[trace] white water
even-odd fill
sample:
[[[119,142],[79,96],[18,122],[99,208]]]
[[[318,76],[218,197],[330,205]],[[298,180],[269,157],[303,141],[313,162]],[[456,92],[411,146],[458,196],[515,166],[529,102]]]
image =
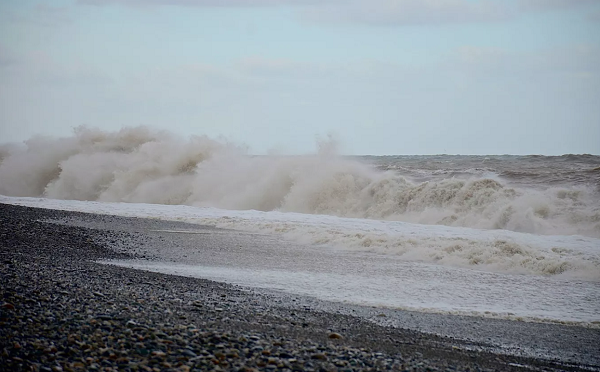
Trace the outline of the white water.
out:
[[[202,206],[236,210],[257,210],[317,214],[489,229],[502,229],[539,234],[577,234],[600,238],[600,201],[594,190],[583,185],[544,188],[534,187],[510,187],[493,174],[475,174],[469,179],[448,178],[422,183],[409,181],[400,171],[381,171],[368,164],[335,155],[335,143],[319,143],[318,154],[302,156],[249,156],[244,147],[200,136],[183,139],[165,132],[156,132],[144,127],[108,132],[85,128],[78,128],[73,136],[59,139],[35,137],[20,145],[0,145],[0,195],[82,200]]]
[[[302,156],[249,156],[245,147],[200,136],[185,139],[139,126],[112,133],[79,127],[71,137],[57,139],[36,137],[20,145],[0,145],[0,203],[77,211],[184,221],[224,228],[275,235],[308,252],[331,251],[330,262],[360,254],[374,262],[370,274],[310,268],[311,276],[296,270],[271,271],[216,267],[171,267],[137,263],[150,270],[174,271],[260,287],[277,288],[328,299],[425,310],[483,314],[488,311],[506,316],[582,322],[600,321],[600,201],[596,190],[582,182],[546,188],[545,181],[534,181],[536,168],[552,173],[555,160],[512,160],[504,165],[504,172],[520,172],[519,187],[513,187],[492,172],[474,172],[471,178],[433,178],[423,183],[411,181],[402,171],[403,160],[386,159],[387,172],[376,169],[373,165],[336,155],[334,143],[319,143],[317,154]],[[575,179],[594,180],[598,170],[576,155],[561,166]],[[383,271],[388,261],[396,265]]]
[[[0,197],[0,203],[124,216],[155,218],[213,225],[241,230],[276,234],[295,243],[281,249],[281,256],[288,249],[304,249],[293,253],[310,258],[326,252],[327,265],[307,258],[304,268],[287,266],[277,250],[263,257],[260,248],[250,256],[261,262],[277,261],[280,267],[276,269],[241,264],[235,267],[190,265],[150,262],[116,262],[121,265],[181,275],[195,276],[249,286],[276,289],[323,299],[357,304],[428,311],[560,322],[575,322],[596,327],[600,321],[600,239],[578,236],[542,236],[502,230],[480,230],[468,228],[412,224],[399,222],[280,212],[234,211],[212,208],[125,203],[84,202],[33,198]],[[255,249],[256,240],[248,240],[241,249]]]
[[[354,271],[346,269],[346,273],[334,272],[317,272],[220,267],[137,261],[110,261],[105,263],[121,266],[176,275],[203,278],[245,286],[270,289],[319,298],[324,300],[387,308],[532,321],[571,323],[595,327],[599,326],[600,283],[557,280],[541,277],[529,277],[482,272],[420,263],[395,261],[384,263],[384,257],[362,257],[364,261],[377,265],[377,269]]]
[[[222,209],[135,203],[84,202],[48,199],[0,197],[0,202],[45,208],[136,217],[155,218],[188,222],[238,230],[280,235],[288,240],[302,244],[332,246],[343,250],[372,252],[401,257],[405,261],[427,262],[442,265],[505,273],[537,275],[552,275],[556,277],[600,281],[600,239],[580,236],[537,235],[501,230],[482,230],[467,228],[416,224],[400,222],[293,213],[252,211],[234,211]]]

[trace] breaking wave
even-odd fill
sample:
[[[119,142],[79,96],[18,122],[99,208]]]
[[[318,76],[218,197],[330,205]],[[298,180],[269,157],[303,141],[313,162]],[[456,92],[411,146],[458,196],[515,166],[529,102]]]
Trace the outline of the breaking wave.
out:
[[[498,177],[485,178],[478,175],[466,179],[448,178],[419,183],[411,181],[398,170],[382,171],[368,162],[336,155],[331,143],[321,143],[317,154],[301,156],[250,156],[244,146],[196,135],[185,140],[167,132],[155,131],[145,127],[127,128],[113,133],[80,126],[71,137],[59,138],[34,137],[21,145],[4,145],[0,147],[0,194],[11,196],[28,196],[78,200],[131,202],[207,206],[228,209],[294,212],[389,220],[491,229],[502,229],[539,234],[577,234],[600,238],[600,203],[595,190],[586,186],[550,187],[542,190],[524,187],[509,187]]]

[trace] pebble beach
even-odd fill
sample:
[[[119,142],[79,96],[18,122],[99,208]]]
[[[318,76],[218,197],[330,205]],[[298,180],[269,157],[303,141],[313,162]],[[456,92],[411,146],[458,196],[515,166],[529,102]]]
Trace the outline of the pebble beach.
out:
[[[378,324],[362,317],[327,311],[301,302],[294,306],[281,294],[256,292],[237,286],[205,280],[143,271],[103,264],[98,261],[138,258],[141,253],[131,242],[138,240],[141,246],[145,237],[115,230],[48,223],[48,220],[74,219],[126,221],[122,218],[42,209],[0,204],[0,274],[1,278],[0,337],[0,370],[5,371],[359,371],[366,370],[423,371],[447,371],[600,370],[590,355],[599,347],[591,345],[600,340],[600,330],[563,326],[565,333],[578,337],[583,355],[589,354],[588,362],[580,363],[490,352],[486,347],[460,337],[449,337]],[[147,221],[157,225],[161,221]]]

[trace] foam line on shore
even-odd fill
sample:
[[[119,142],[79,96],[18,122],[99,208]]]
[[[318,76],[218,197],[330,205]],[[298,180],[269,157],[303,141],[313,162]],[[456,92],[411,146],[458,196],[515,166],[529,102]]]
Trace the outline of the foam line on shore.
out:
[[[137,217],[182,221],[244,231],[264,233],[277,235],[296,243],[332,247],[344,250],[370,252],[400,257],[407,261],[422,261],[440,265],[516,274],[552,276],[563,279],[600,281],[600,239],[581,236],[552,236],[527,234],[504,230],[481,230],[469,228],[413,224],[395,221],[387,221],[294,213],[251,211],[235,211],[219,209],[134,203],[115,203],[89,202],[31,198],[19,198],[0,196],[0,202],[46,208]]]

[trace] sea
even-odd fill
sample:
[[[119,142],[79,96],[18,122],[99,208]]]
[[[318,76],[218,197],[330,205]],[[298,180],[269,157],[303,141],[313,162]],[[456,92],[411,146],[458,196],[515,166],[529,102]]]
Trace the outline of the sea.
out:
[[[108,262],[139,269],[206,278],[248,287],[279,291],[329,301],[380,308],[579,325],[600,329],[600,156],[587,154],[554,156],[528,155],[446,155],[340,156],[332,143],[320,143],[316,152],[305,155],[251,155],[245,146],[204,136],[182,137],[144,127],[128,128],[113,132],[81,127],[65,138],[35,137],[22,143],[0,145],[0,203],[104,214],[188,222],[197,226],[211,226],[211,230],[164,230],[174,253],[184,246],[190,256],[183,260],[174,254],[161,261],[137,260]]]

